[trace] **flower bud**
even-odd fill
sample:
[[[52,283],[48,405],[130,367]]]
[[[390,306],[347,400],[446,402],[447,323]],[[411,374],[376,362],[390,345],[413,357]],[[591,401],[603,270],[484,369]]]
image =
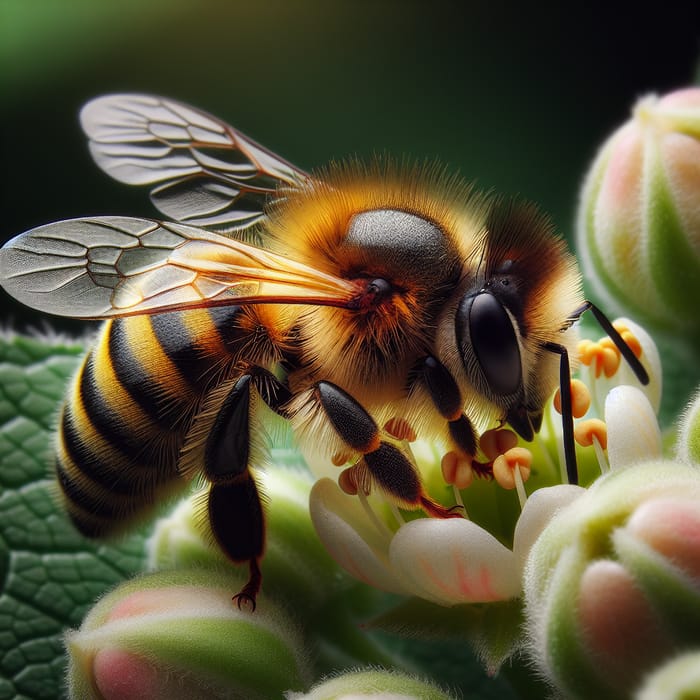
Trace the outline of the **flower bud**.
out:
[[[377,669],[367,671],[361,670],[342,674],[315,686],[307,693],[288,693],[285,697],[289,700],[361,700],[365,698],[369,700],[449,700],[453,697],[447,694],[436,686],[423,680],[401,673]]]
[[[684,412],[681,418],[678,434],[677,455],[680,460],[689,464],[696,464],[700,465],[700,390],[697,390]]]
[[[615,132],[602,147],[584,183],[578,219],[578,247],[583,259],[584,270],[607,307],[626,310],[638,317],[668,328],[698,328],[696,300],[700,292],[700,132],[700,88],[689,88],[660,97],[648,96],[640,100],[634,108],[632,119]]]
[[[534,660],[567,698],[626,696],[637,687],[648,670],[664,662],[673,652],[700,646],[700,468],[663,461],[656,461],[614,470],[598,480],[582,495],[557,513],[544,530],[529,553],[524,580],[527,631]]]
[[[87,615],[80,629],[67,633],[66,644],[69,654],[68,680],[71,697],[82,700],[189,699],[219,697],[280,698],[285,690],[306,688],[308,675],[300,636],[284,615],[263,599],[254,614],[241,611],[230,599],[237,586],[236,581],[208,570],[197,572],[165,572],[142,577],[124,584],[100,600]]]
[[[663,665],[649,676],[635,695],[635,700],[662,700],[673,698],[690,700],[700,697],[700,650],[680,655]]]

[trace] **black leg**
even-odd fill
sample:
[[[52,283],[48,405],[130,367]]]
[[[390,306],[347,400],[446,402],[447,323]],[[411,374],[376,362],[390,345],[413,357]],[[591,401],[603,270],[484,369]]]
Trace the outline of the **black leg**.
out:
[[[219,406],[210,425],[202,418],[208,428],[203,446],[202,458],[204,475],[211,483],[208,499],[208,521],[215,540],[225,554],[235,562],[249,562],[249,581],[233,599],[239,606],[248,605],[254,610],[256,597],[260,589],[262,577],[259,564],[264,551],[265,537],[265,523],[263,510],[256,483],[249,470],[251,455],[251,417],[253,390],[277,413],[286,417],[284,407],[291,395],[287,387],[266,370],[259,367],[251,367],[239,377]],[[205,410],[202,415],[211,415]]]
[[[426,494],[414,465],[398,447],[382,439],[380,430],[373,418],[369,414],[354,398],[333,383],[323,381],[316,384],[315,395],[335,431],[351,450],[363,454],[365,463],[375,485],[382,491],[400,505],[408,509],[422,508],[435,517],[452,517],[459,516],[434,501]]]
[[[455,448],[466,457],[471,458],[475,456],[477,448],[477,437],[470,420],[464,414],[462,410],[463,403],[459,387],[447,368],[435,358],[427,355],[416,367],[412,375],[413,381],[421,382],[427,390],[437,411],[448,423],[449,434]]]
[[[259,563],[264,551],[265,533],[264,515],[258,490],[252,475],[247,471],[234,482],[226,484],[213,484],[210,489],[208,500],[208,517],[212,532],[219,546],[236,563],[248,561],[250,573],[248,582],[233,599],[240,609],[243,605],[250,605],[253,611],[256,606],[256,597],[260,589],[262,577],[259,567]]]

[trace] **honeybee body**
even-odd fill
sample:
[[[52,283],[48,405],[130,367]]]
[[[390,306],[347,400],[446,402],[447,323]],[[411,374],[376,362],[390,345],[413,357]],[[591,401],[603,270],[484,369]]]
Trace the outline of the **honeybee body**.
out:
[[[110,320],[105,322],[93,347],[87,354],[73,382],[60,416],[56,455],[56,469],[72,520],[81,532],[89,536],[102,536],[116,532],[158,504],[165,494],[185,485],[177,468],[179,455],[193,420],[207,393],[235,372],[235,363],[240,354],[241,337],[247,334],[237,323],[245,312],[239,307],[223,307]]]
[[[379,159],[367,167],[352,162],[309,176],[215,118],[179,103],[149,96],[115,95],[89,102],[81,116],[96,163],[122,182],[152,185],[151,199],[174,222],[118,217],[76,219],[43,226],[16,237],[0,250],[0,278],[6,290],[29,305],[51,313],[107,320],[73,382],[61,414],[56,453],[57,473],[71,519],[84,534],[95,537],[122,529],[200,474],[208,484],[205,519],[216,541],[233,561],[249,561],[250,579],[236,599],[253,604],[261,582],[259,563],[264,547],[264,518],[253,470],[266,460],[260,436],[270,412],[290,422],[305,451],[347,467],[357,490],[378,489],[402,508],[422,508],[435,517],[460,516],[428,497],[405,443],[416,435],[439,440],[449,458],[489,468],[476,460],[480,430],[507,422],[528,441],[539,428],[544,403],[559,382],[567,405],[569,354],[577,337],[571,324],[591,305],[582,300],[576,263],[535,208],[476,196],[467,184],[430,166],[408,167]],[[567,465],[575,477],[571,415],[564,418]]]

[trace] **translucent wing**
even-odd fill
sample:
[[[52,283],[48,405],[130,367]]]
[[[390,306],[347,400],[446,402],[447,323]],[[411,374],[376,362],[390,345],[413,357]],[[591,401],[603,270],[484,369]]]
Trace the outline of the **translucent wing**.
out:
[[[98,166],[117,180],[128,184],[153,185],[150,193],[153,204],[168,217],[174,220],[236,235],[264,219],[264,206],[276,194],[279,187],[298,185],[308,179],[307,175],[218,119],[201,111],[169,99],[139,94],[115,94],[98,98],[87,103],[81,111],[81,124],[90,141],[91,153]]]
[[[79,318],[105,318],[232,303],[279,302],[347,306],[357,290],[350,282],[245,243],[186,225],[125,217],[98,217],[67,220],[38,227],[16,237],[0,249],[0,283],[8,293],[30,307],[54,314]]]

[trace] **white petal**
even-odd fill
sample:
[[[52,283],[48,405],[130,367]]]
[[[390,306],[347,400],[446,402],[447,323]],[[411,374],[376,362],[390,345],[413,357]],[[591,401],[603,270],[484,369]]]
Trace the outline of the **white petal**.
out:
[[[654,410],[643,392],[635,387],[627,386],[619,386],[610,391],[605,402],[605,420],[608,431],[608,458],[612,469],[662,456],[661,434]]]
[[[359,580],[385,591],[403,594],[407,592],[400,582],[400,577],[393,571],[388,557],[389,537],[382,537],[369,520],[357,498],[346,494],[331,479],[325,478],[318,481],[311,490],[309,505],[312,522],[324,546],[330,554],[346,571]]]
[[[585,493],[586,489],[576,485],[563,484],[538,489],[529,496],[516,526],[514,536],[514,552],[519,564],[522,569],[532,546],[554,515]]]
[[[521,589],[520,573],[513,553],[485,530],[470,520],[460,518],[440,519],[424,518],[412,521],[401,527],[392,540],[390,551],[390,559],[403,584],[415,595],[445,605],[452,605],[462,603],[504,600],[517,596]]]

